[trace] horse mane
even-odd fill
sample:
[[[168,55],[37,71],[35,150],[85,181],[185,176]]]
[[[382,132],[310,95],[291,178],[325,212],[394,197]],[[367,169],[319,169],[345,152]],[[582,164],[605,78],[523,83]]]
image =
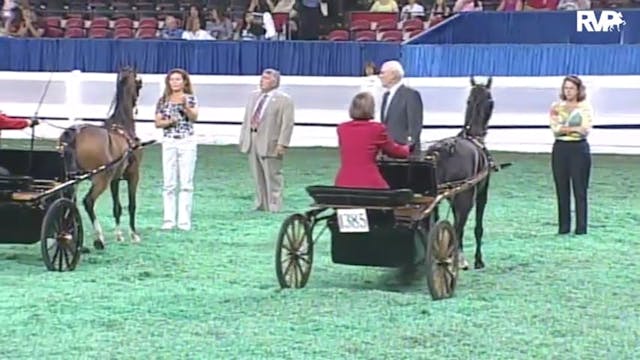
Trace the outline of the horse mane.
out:
[[[109,128],[115,125],[120,126],[130,131],[134,131],[135,124],[133,116],[134,110],[136,103],[137,96],[135,87],[133,88],[128,84],[127,77],[123,76],[121,71],[118,77],[116,88],[115,105],[112,113],[105,121],[105,126]]]

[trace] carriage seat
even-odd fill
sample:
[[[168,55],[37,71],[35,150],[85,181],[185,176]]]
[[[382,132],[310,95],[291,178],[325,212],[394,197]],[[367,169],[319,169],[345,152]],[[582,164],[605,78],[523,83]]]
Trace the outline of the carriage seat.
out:
[[[343,187],[316,185],[305,188],[308,194],[312,197],[316,205],[339,206],[370,207],[398,207],[407,205],[414,199],[414,193],[409,189],[397,189],[393,190],[379,189],[349,188]]]
[[[29,189],[33,185],[34,179],[29,176],[0,176],[0,191],[25,191]]]

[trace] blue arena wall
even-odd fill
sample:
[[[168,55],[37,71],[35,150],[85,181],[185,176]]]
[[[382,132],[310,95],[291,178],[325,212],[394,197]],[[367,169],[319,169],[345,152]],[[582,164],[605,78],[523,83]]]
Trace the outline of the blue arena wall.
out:
[[[121,65],[133,65],[142,73],[165,73],[172,68],[181,67],[194,74],[229,75],[256,75],[267,67],[276,67],[286,75],[309,76],[362,76],[364,62],[373,61],[378,64],[386,60],[399,59],[403,62],[407,75],[414,77],[449,77],[479,75],[508,76],[556,76],[571,73],[582,75],[623,75],[640,74],[640,12],[624,10],[625,24],[620,31],[602,33],[576,32],[576,12],[489,12],[461,14],[402,45],[396,43],[267,41],[256,42],[187,41],[83,39],[18,39],[0,38],[0,71],[68,71],[76,69],[86,72],[115,72]]]
[[[406,42],[411,45],[424,44],[555,44],[640,45],[640,10],[634,9],[619,10],[627,24],[620,26],[620,31],[597,32],[577,31],[576,11],[534,11],[512,12],[466,12],[457,14],[438,25]],[[602,11],[595,11],[596,17],[600,17]]]

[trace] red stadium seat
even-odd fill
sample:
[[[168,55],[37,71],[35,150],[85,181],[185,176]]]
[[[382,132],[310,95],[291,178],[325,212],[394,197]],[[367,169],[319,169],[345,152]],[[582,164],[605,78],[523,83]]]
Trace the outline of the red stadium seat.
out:
[[[349,35],[348,31],[344,30],[332,30],[328,35],[328,40],[333,41],[348,41],[349,39]]]
[[[375,32],[370,30],[364,30],[362,31],[358,31],[355,35],[355,40],[358,41],[375,41],[377,40]]]

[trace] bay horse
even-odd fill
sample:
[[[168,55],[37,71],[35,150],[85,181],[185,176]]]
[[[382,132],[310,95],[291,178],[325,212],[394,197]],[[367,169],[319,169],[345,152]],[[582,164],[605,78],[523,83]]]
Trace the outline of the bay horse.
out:
[[[112,113],[104,122],[103,126],[86,124],[75,125],[65,129],[58,139],[59,150],[64,154],[65,164],[68,170],[79,173],[91,171],[109,163],[108,169],[95,175],[91,179],[91,186],[83,200],[84,207],[91,221],[95,233],[94,248],[99,249],[104,249],[105,241],[103,232],[94,210],[96,200],[109,186],[111,191],[115,224],[116,241],[124,241],[124,237],[120,229],[120,219],[122,212],[119,196],[119,183],[122,179],[126,180],[128,188],[128,203],[130,235],[132,242],[136,243],[142,241],[137,231],[135,221],[137,187],[140,176],[140,165],[142,158],[142,150],[139,146],[140,142],[136,135],[134,113],[142,84],[135,70],[125,66],[118,72],[114,109]]]
[[[454,215],[454,228],[459,241],[459,267],[468,271],[469,265],[463,253],[463,244],[464,228],[474,204],[476,209],[475,232],[476,247],[474,268],[479,269],[485,266],[482,255],[483,217],[488,198],[491,170],[495,168],[489,154],[484,145],[484,140],[488,131],[488,123],[493,111],[493,102],[491,92],[491,86],[492,78],[489,78],[486,84],[477,84],[472,76],[470,93],[467,100],[464,128],[460,133],[455,136],[440,140],[433,144],[425,151],[425,155],[436,155],[437,176],[438,184],[461,182],[472,178],[487,170],[486,177],[471,187],[457,194],[448,200]]]

